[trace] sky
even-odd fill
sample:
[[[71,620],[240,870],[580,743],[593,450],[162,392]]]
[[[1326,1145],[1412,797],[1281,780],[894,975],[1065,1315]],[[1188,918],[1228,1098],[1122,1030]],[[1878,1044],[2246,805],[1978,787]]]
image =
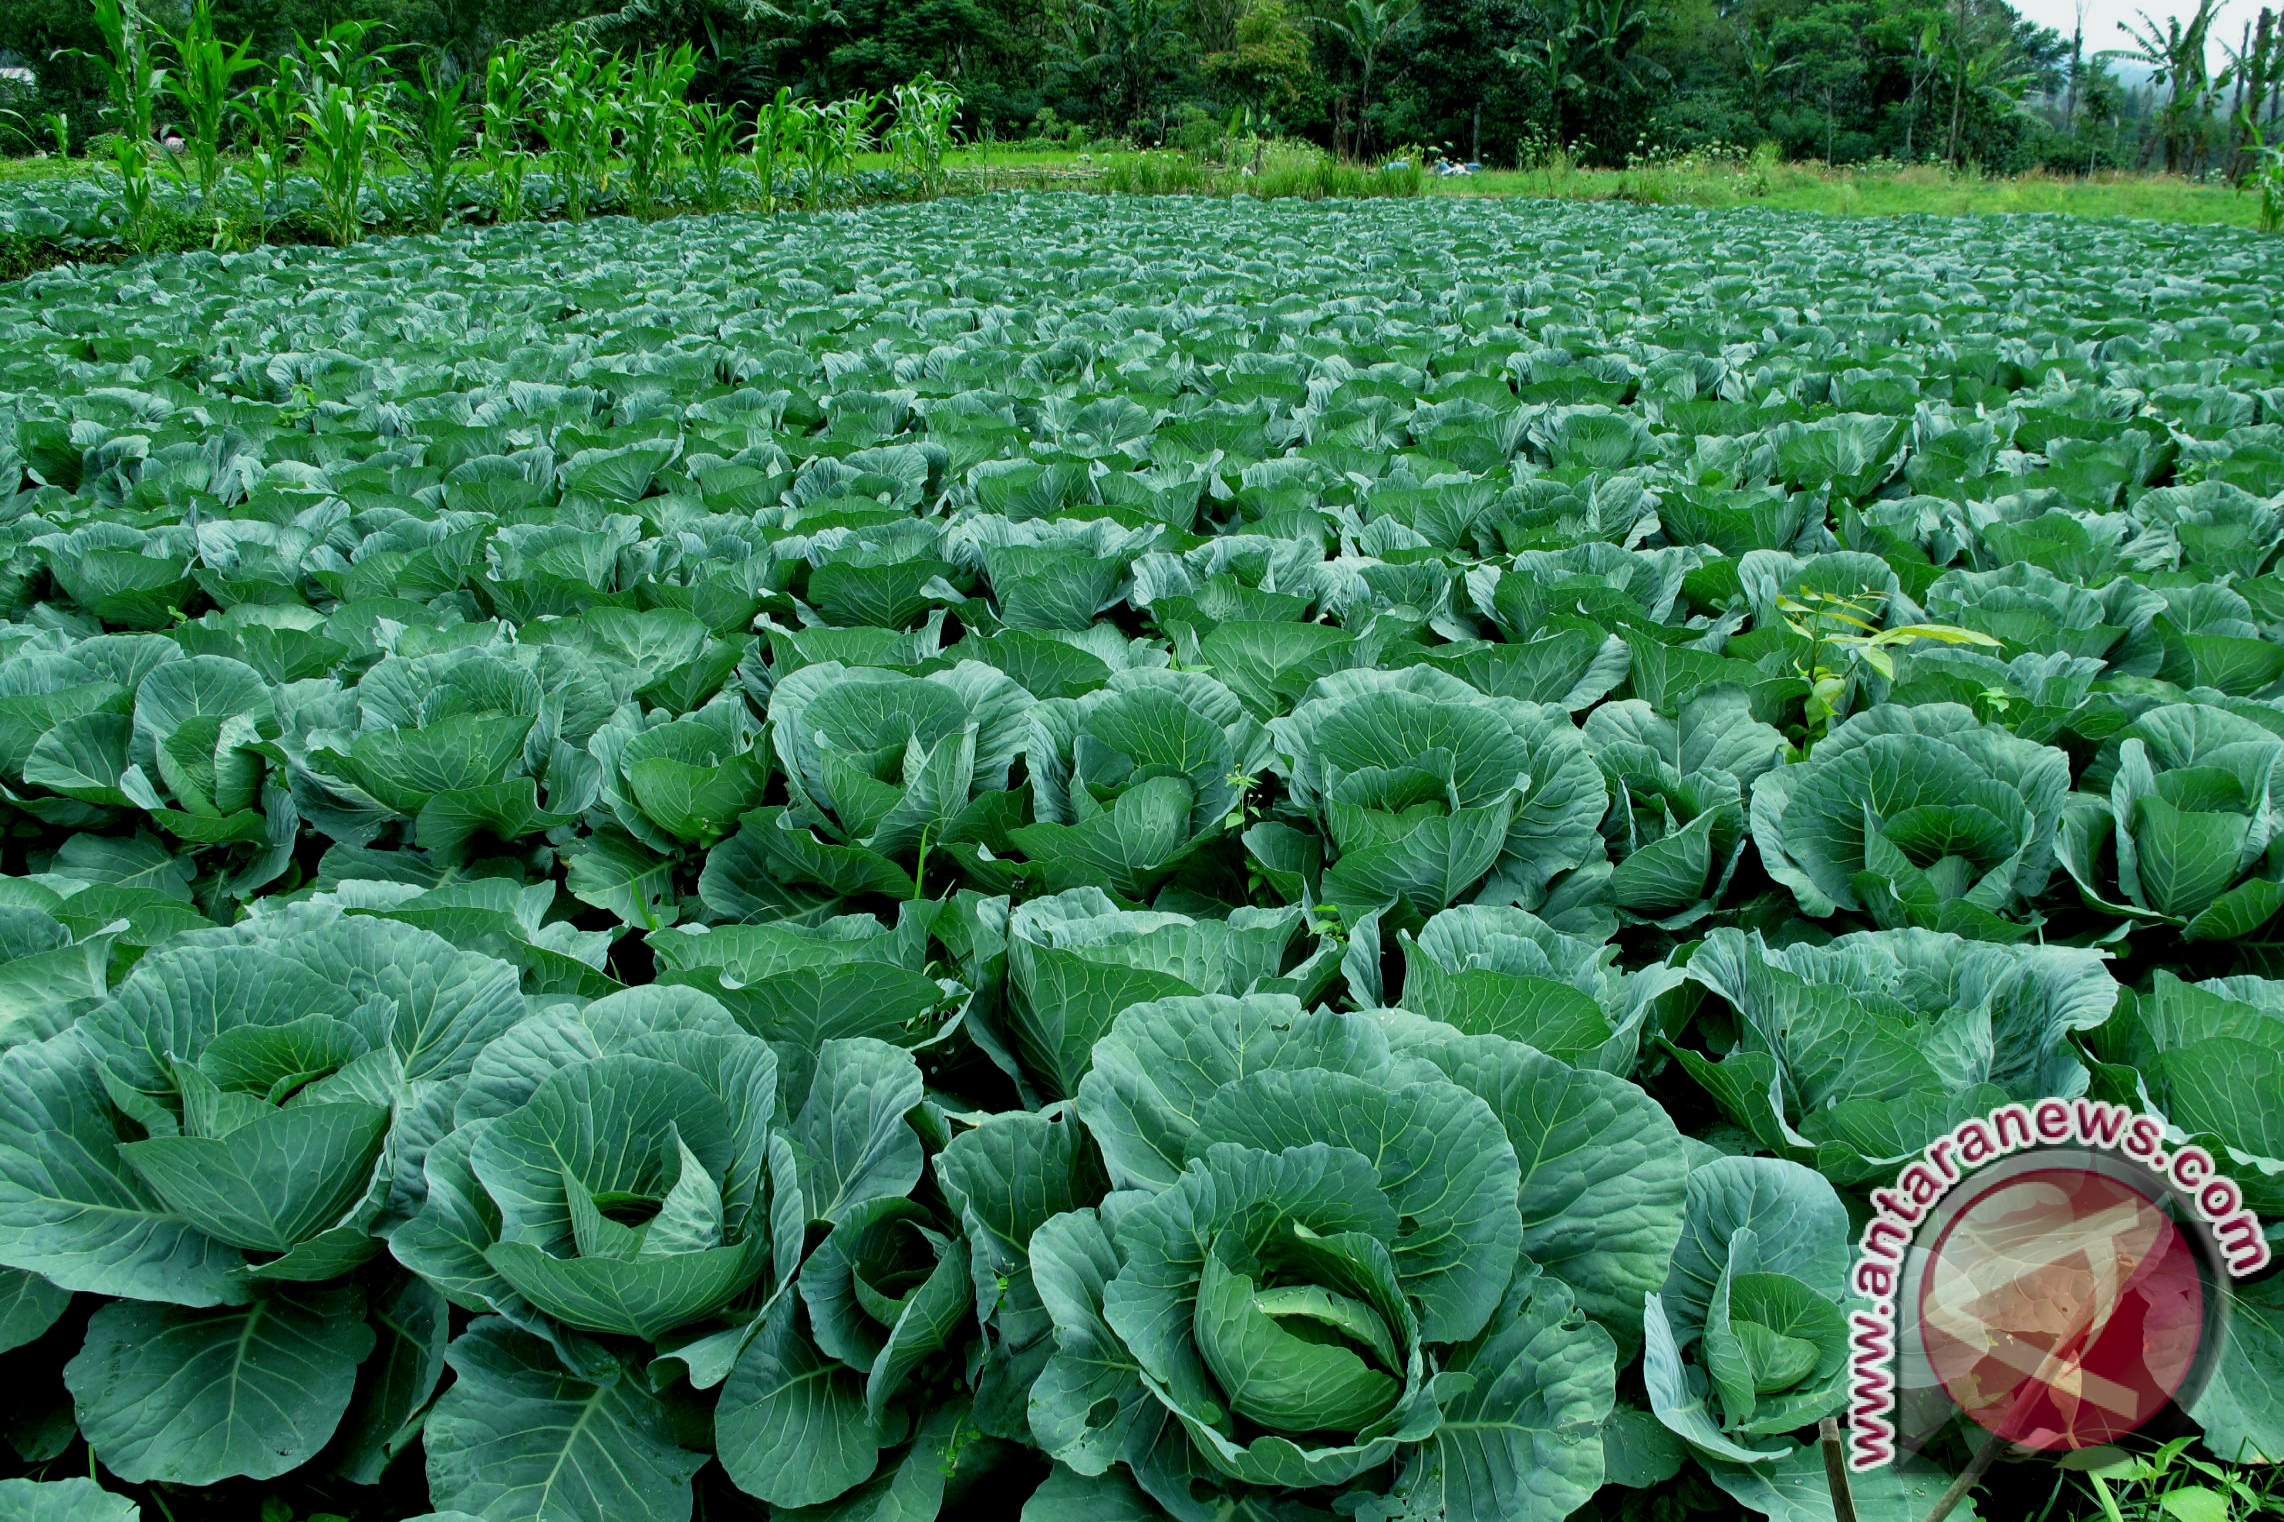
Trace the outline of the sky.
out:
[[[2072,34],[2079,5],[2083,4],[2085,20],[2085,46],[2088,53],[2132,46],[2117,23],[2136,20],[2137,12],[2144,10],[2162,26],[2170,15],[2186,19],[2195,13],[2195,0],[2014,0],[2015,8],[2027,18],[2058,32],[2066,41]],[[2257,15],[2260,0],[2228,0],[2221,6],[2211,35],[2210,64],[2217,69],[2226,61],[2220,45],[2223,38],[2232,46],[2240,42],[2243,26]]]

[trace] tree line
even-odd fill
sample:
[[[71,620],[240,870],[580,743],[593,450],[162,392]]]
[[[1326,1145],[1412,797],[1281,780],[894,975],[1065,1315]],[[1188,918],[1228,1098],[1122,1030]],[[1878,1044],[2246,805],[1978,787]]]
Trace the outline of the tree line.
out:
[[[249,58],[283,60],[346,20],[369,21],[396,46],[390,67],[476,76],[508,44],[551,53],[567,40],[629,55],[691,48],[693,97],[749,118],[780,93],[823,102],[931,76],[958,92],[967,137],[1209,148],[1235,135],[1291,134],[1360,160],[1419,145],[1450,158],[1502,165],[1560,154],[1591,163],[1772,145],[1787,159],[1940,161],[1998,172],[2135,168],[2242,176],[2284,132],[2284,24],[2265,8],[2233,38],[2216,37],[2218,0],[2186,16],[2141,20],[2116,34],[2064,36],[2028,22],[2004,0],[636,0],[602,11],[583,0],[214,0],[215,33],[247,44]],[[99,35],[88,0],[10,0],[0,18],[0,133],[13,151],[81,145],[108,129]],[[187,23],[190,0],[154,0],[146,9],[159,29]]]

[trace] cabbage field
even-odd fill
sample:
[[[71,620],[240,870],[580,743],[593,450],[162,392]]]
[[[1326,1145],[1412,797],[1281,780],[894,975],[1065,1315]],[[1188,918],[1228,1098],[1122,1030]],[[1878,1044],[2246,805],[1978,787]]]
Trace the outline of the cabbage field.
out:
[[[2088,1094],[2156,1110],[2284,1218],[2284,439],[2284,245],[2233,231],[2040,219],[1859,221],[1516,202],[1239,203],[1050,194],[796,215],[538,226],[52,270],[0,290],[0,1368],[0,1515],[77,1522],[218,1516],[853,1522],[1402,1522],[1831,1515],[1814,1428],[1844,1400],[1843,1276],[1866,1192],[1933,1137],[2005,1100]],[[2179,1429],[2224,1459],[2284,1459],[2284,1282],[2244,1289],[2220,1370]],[[1866,1519],[1918,1518],[1948,1475],[1860,1475]]]

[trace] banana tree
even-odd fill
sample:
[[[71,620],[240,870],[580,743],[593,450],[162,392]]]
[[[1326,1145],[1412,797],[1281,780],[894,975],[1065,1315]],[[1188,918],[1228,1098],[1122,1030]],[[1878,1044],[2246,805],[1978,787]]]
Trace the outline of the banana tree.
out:
[[[2166,173],[2187,172],[2202,146],[2216,88],[2207,60],[2209,34],[2219,9],[2219,0],[2199,0],[2198,9],[2185,20],[2176,14],[2160,22],[2145,11],[2137,12],[2138,23],[2118,23],[2133,46],[2103,53],[2104,58],[2123,58],[2144,64],[2151,70],[2151,87],[2165,91],[2164,105],[2158,108],[2156,141],[2162,142]]]
[[[1346,0],[1342,19],[1320,18],[1322,24],[1342,38],[1356,57],[1362,69],[1357,102],[1357,144],[1360,154],[1369,147],[1371,130],[1369,116],[1375,72],[1387,47],[1406,33],[1418,18],[1421,0]]]

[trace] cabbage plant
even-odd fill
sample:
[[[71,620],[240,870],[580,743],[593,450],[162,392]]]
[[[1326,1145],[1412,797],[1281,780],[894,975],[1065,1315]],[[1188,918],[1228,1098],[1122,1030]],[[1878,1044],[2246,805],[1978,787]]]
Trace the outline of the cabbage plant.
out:
[[[1867,914],[1879,925],[1934,929],[2006,941],[2026,932],[2009,918],[2044,889],[2054,866],[2055,842],[2071,777],[2066,755],[1978,721],[1971,710],[1954,703],[1908,707],[1885,705],[1861,712],[1835,727],[1804,762],[1765,771],[1752,788],[1751,821],[1754,840],[1769,875],[1792,891],[1803,912],[1822,919],[1844,910]]]
[[[1688,979],[1726,1002],[1737,1016],[1733,1034],[1716,1053],[1675,1046],[1680,1065],[1758,1145],[1852,1187],[1886,1175],[1953,1126],[2003,1103],[2085,1093],[2089,1077],[2070,1037],[2107,1021],[2119,994],[2097,951],[2059,946],[1999,945],[1914,929],[1855,933],[1823,945],[1768,946],[1762,936],[1722,927],[1709,933],[1684,964]]]
[[[2102,660],[2110,673],[2126,675],[2155,675],[2162,658],[2162,637],[2153,620],[2164,610],[2164,599],[2130,578],[2117,578],[2096,589],[2072,581],[2031,562],[2020,562],[1990,571],[1952,570],[1937,578],[1923,599],[1929,617],[2000,638],[2004,655],[2063,653]]]
[[[410,927],[306,905],[261,915],[233,929],[190,932],[147,958],[76,1026],[0,1055],[1,1262],[57,1288],[101,1297],[67,1375],[82,1432],[108,1469],[126,1479],[192,1484],[285,1474],[340,1438],[345,1468],[369,1482],[402,1443],[442,1372],[443,1307],[428,1290],[367,1268],[413,1199],[436,1118],[489,1042],[522,1014],[515,969]],[[359,1373],[385,1335],[394,1376]]]
[[[1400,992],[1393,1002],[1472,1035],[1501,1035],[1581,1066],[1621,1073],[1631,1070],[1656,999],[1681,980],[1677,970],[1656,966],[1629,974],[1617,968],[1614,948],[1591,938],[1563,933],[1526,910],[1469,904],[1433,915],[1417,933],[1398,931],[1405,962]],[[1349,973],[1352,989],[1367,981],[1361,968]]]
[[[608,1444],[562,1442],[507,1418],[512,1388],[536,1371],[605,1388],[637,1380],[651,1350],[669,1350],[699,1391],[720,1387],[717,1448],[737,1484],[780,1505],[828,1499],[866,1480],[901,1428],[887,1405],[922,1359],[941,1350],[971,1309],[964,1247],[946,1239],[936,1261],[957,1266],[912,1315],[853,1286],[898,1285],[898,1230],[917,1229],[907,1197],[923,1170],[922,1142],[905,1118],[922,1100],[918,1069],[906,1053],[864,1037],[824,1042],[803,1091],[781,1104],[779,1065],[768,1043],[743,1031],[718,1002],[692,988],[631,989],[576,1009],[560,1005],[521,1020],[486,1048],[451,1107],[450,1128],[427,1153],[424,1207],[390,1236],[393,1255],[459,1305],[480,1313],[454,1385],[429,1421],[430,1484],[442,1504],[493,1504],[511,1480],[486,1467],[578,1466],[583,1482],[647,1510],[660,1498],[611,1468],[626,1455]],[[782,1434],[815,1412],[770,1371],[835,1358],[843,1372],[821,1389],[836,1446],[830,1455],[789,1453]],[[656,1396],[630,1387],[626,1419],[649,1435],[634,1447],[683,1495],[701,1459],[679,1447]],[[811,1221],[831,1226],[810,1281],[796,1290]]]
[[[2057,846],[2060,859],[2090,906],[2133,922],[2171,924],[2188,941],[2230,941],[2252,935],[2284,909],[2284,846],[2277,843],[2284,815],[2284,715],[2273,724],[2211,704],[2176,704],[2150,709],[2125,727],[2086,773],[2084,790],[2071,795]]]
[[[759,904],[785,891],[772,883],[811,883],[828,895],[899,889],[906,898],[931,849],[977,840],[1005,845],[1005,830],[1020,819],[1019,802],[1006,792],[1011,766],[1025,748],[1032,696],[1005,673],[979,661],[963,661],[923,677],[827,660],[796,670],[779,681],[770,696],[770,738],[787,779],[789,805],[749,815],[745,830],[708,866]]]
[[[1690,1171],[1683,1233],[1666,1284],[1646,1299],[1644,1382],[1655,1417],[1706,1461],[1718,1480],[1725,1465],[1761,1466],[1784,1458],[1798,1446],[1784,1438],[1841,1406],[1848,1367],[1848,1331],[1841,1304],[1849,1254],[1849,1217],[1838,1193],[1807,1167],[1769,1157],[1717,1157]]]
[[[452,1106],[452,1127],[427,1154],[425,1205],[390,1240],[395,1256],[461,1304],[536,1330],[551,1321],[578,1330],[655,1340],[724,1306],[772,1266],[773,1226],[797,1226],[802,1195],[788,1144],[776,1134],[779,1072],[769,1045],[741,1030],[721,1006],[696,990],[652,989],[613,995],[575,1013],[566,1007],[527,1017],[487,1048]]]
[[[2284,1132],[2262,1096],[2272,1092],[2284,1062],[2284,982],[2246,974],[2194,982],[2159,969],[2146,993],[2120,992],[2118,1014],[2090,1035],[2087,1042],[2096,1059],[2095,1085],[2115,1098],[2164,1115],[2182,1137],[2192,1137],[2212,1151],[2254,1212],[2269,1216],[2284,1206]]]
[[[1739,687],[1724,685],[1699,691],[1669,720],[1639,699],[1605,703],[1587,715],[1584,734],[1610,785],[1611,808],[1601,827],[1614,859],[1610,893],[1621,913],[1670,930],[1694,924],[1710,913],[1736,871],[1747,837],[1747,792],[1761,776],[1785,760],[1791,748],[1780,731],[1753,718],[1749,695]]]
[[[1096,884],[1127,900],[1143,900],[1182,864],[1228,828],[1252,779],[1267,769],[1268,737],[1233,692],[1203,673],[1141,668],[1115,673],[1103,689],[1076,699],[1050,699],[1032,710],[1028,757],[1037,822],[1012,829],[1008,838],[1030,860],[1027,876],[1049,891]]]
[[[1534,910],[1547,902],[1552,881],[1564,872],[1607,873],[1596,828],[1607,803],[1605,783],[1568,713],[1558,705],[1494,698],[1433,667],[1336,672],[1318,680],[1291,714],[1269,724],[1294,803],[1304,810],[1324,844],[1323,897],[1352,919],[1399,904],[1401,917],[1419,919],[1457,902],[1509,903]]]
[[[1196,920],[1172,912],[1123,910],[1099,888],[1081,888],[1017,905],[1006,920],[1006,1002],[1003,1046],[1018,1078],[1049,1098],[1075,1095],[1096,1043],[1120,1011],[1133,1003],[1172,995],[1283,992],[1315,994],[1325,987],[1338,967],[1338,947],[1309,944],[1305,915],[1297,908],[1233,910],[1226,918]]]
[[[495,641],[485,646],[465,644],[418,655],[390,655],[370,668],[352,690],[296,694],[302,716],[286,745],[296,801],[313,825],[337,840],[364,846],[387,828],[408,834],[424,849],[456,855],[473,840],[516,841],[572,821],[595,800],[602,780],[585,744],[611,711],[612,693],[572,649],[551,646],[507,647]]]
[[[1063,1214],[1033,1233],[1031,1270],[1056,1326],[1057,1350],[1031,1391],[1031,1428],[1046,1451],[1083,1476],[1124,1468],[1172,1516],[1202,1517],[1261,1486],[1320,1491],[1392,1484],[1394,1500],[1456,1516],[1563,1516],[1599,1483],[1601,1466],[1574,1428],[1608,1414],[1614,1339],[1576,1309],[1592,1303],[1624,1326],[1639,1306],[1605,1292],[1614,1274],[1646,1288],[1661,1278],[1680,1222],[1680,1165],[1645,1134],[1620,1143],[1654,1108],[1621,1081],[1578,1073],[1515,1042],[1468,1036],[1410,1014],[1308,1016],[1288,997],[1170,999],[1130,1007],[1098,1048],[1078,1104],[1127,1203]],[[1595,1225],[1566,1209],[1589,1185],[1562,1133],[1609,1142],[1598,1191],[1629,1206]],[[1466,1383],[1435,1380],[1430,1367],[1474,1374]]]

